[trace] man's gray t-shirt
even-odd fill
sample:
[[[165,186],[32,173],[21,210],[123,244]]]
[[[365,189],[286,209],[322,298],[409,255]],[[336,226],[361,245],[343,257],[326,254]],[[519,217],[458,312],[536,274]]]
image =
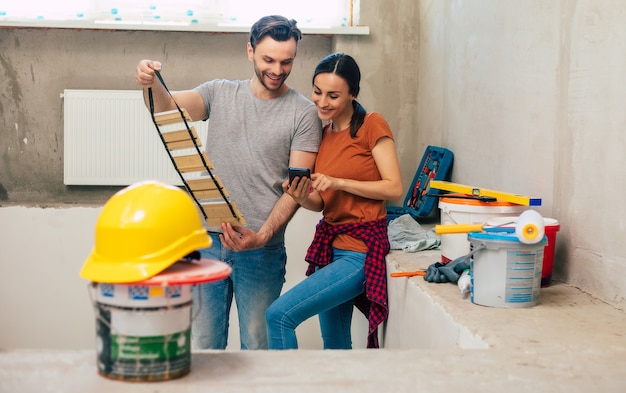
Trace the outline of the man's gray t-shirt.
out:
[[[258,231],[283,193],[281,184],[288,176],[289,159],[291,150],[317,152],[322,137],[321,124],[314,104],[292,88],[286,93],[276,99],[260,99],[254,96],[250,87],[250,80],[235,81],[225,80],[213,80],[204,83],[194,89],[201,95],[205,103],[209,121],[206,151],[215,168],[212,172],[219,177],[230,195],[230,199],[242,213],[247,223],[247,228]],[[275,234],[271,242],[284,240],[284,229]]]

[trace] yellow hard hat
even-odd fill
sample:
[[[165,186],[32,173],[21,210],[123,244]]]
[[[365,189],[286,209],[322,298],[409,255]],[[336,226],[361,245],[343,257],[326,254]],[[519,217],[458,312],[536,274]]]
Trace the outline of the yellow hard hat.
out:
[[[197,208],[191,197],[184,191],[177,187],[154,181],[145,181],[127,187],[112,196],[105,204],[96,223],[95,236],[95,246],[82,268],[80,276],[91,281],[111,283],[122,283],[142,281],[157,274],[197,249],[211,247],[211,239],[204,228]]]

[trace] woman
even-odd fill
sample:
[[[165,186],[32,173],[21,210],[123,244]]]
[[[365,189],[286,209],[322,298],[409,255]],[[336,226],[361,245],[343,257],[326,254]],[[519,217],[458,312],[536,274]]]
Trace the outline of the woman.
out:
[[[322,120],[327,122],[316,162],[315,171],[310,178],[304,177],[283,183],[283,190],[302,206],[313,211],[323,211],[323,218],[317,225],[314,239],[305,258],[309,264],[307,278],[277,299],[267,310],[269,349],[297,349],[296,326],[312,316],[318,314],[325,349],[351,349],[351,325],[353,306],[357,306],[369,319],[368,348],[378,348],[377,326],[387,318],[387,301],[385,256],[389,250],[385,201],[399,198],[402,194],[401,174],[391,130],[381,114],[367,112],[356,100],[360,87],[360,70],[353,58],[345,54],[337,53],[325,57],[314,71],[312,99]]]

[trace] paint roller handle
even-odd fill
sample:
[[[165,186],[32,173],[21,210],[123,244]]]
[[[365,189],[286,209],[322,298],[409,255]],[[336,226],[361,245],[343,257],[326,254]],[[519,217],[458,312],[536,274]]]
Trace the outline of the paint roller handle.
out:
[[[444,224],[440,225],[435,225],[435,234],[453,234],[473,232],[479,232],[483,230],[484,224]]]

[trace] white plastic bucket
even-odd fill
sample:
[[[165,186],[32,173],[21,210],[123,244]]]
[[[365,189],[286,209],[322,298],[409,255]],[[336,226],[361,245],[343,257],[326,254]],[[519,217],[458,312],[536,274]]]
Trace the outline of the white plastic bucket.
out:
[[[542,272],[542,279],[541,286],[546,287],[550,286],[552,277],[554,258],[555,254],[556,240],[557,233],[560,229],[560,225],[559,221],[553,218],[544,218],[545,234],[547,238],[547,243],[544,250],[544,256]],[[518,217],[500,217],[488,221],[486,225],[496,226],[500,226],[504,224],[508,227],[515,227],[515,224],[506,224],[517,220]]]
[[[476,304],[493,307],[516,308],[532,307],[538,303],[541,281],[544,250],[547,241],[545,237],[539,242],[535,244],[527,244],[519,241],[515,233],[495,232],[478,232],[466,234],[472,250],[476,250],[470,261],[470,265],[472,280],[471,301]]]
[[[484,202],[473,199],[455,198],[451,198],[441,197],[439,203],[439,207],[441,211],[441,224],[478,224],[485,223],[492,217],[519,215],[530,207],[519,205],[506,202]],[[468,254],[470,250],[470,244],[465,233],[458,234],[444,234],[440,235],[441,247],[441,262],[446,263],[460,257]],[[451,196],[455,196],[459,194],[451,194]]]
[[[191,321],[192,285],[178,285],[166,286],[95,283],[96,317],[98,371],[100,375],[112,379],[128,381],[161,381],[181,377],[189,373],[191,361]]]

